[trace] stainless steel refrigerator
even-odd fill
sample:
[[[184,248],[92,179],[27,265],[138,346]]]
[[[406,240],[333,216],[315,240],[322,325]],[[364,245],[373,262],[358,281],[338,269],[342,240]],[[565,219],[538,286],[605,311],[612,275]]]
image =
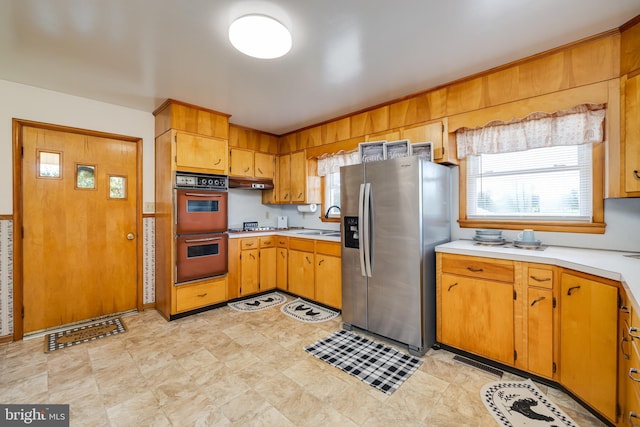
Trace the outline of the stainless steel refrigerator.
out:
[[[435,246],[450,241],[450,170],[446,167],[413,156],[341,167],[342,286],[343,304],[342,310],[343,328],[349,329],[357,328],[407,345],[411,354],[422,355],[435,343]]]

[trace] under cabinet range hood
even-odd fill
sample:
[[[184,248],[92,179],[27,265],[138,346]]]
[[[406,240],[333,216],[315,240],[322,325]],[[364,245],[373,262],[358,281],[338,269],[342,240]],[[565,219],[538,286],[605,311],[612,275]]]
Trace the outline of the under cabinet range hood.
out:
[[[233,188],[253,190],[258,190],[273,189],[274,187],[273,180],[264,178],[237,177],[229,176],[228,180],[228,184],[229,188]]]

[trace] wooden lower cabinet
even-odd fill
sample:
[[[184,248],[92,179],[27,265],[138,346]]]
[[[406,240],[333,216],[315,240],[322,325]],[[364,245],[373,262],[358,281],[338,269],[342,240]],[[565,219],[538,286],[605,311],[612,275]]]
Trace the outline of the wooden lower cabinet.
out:
[[[341,258],[341,247],[339,243],[316,241],[315,269],[316,267],[315,276],[316,281],[315,286],[315,300],[321,303],[338,309],[342,308]]]
[[[288,265],[288,291],[304,298],[315,299],[315,266],[314,241],[309,239],[289,238]]]
[[[617,318],[618,288],[614,285],[573,273],[563,272],[561,276],[560,311],[560,383],[614,423],[616,421],[617,363]]]
[[[227,277],[216,278],[183,285],[175,286],[175,309],[176,313],[180,313],[223,302],[227,300]]]
[[[288,239],[287,237],[278,236],[276,240],[276,287],[281,290],[288,291]]]
[[[440,301],[440,309],[443,314],[443,320],[441,326],[440,342],[511,366],[514,362],[513,284],[470,278],[448,274],[443,274]]]

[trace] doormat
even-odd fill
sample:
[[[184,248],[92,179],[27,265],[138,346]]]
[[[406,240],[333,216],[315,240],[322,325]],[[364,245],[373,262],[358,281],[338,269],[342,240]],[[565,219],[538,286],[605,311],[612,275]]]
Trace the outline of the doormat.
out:
[[[315,304],[306,301],[300,298],[299,298],[281,307],[281,311],[286,315],[300,321],[308,323],[316,323],[328,321],[338,316],[339,312],[331,310]]]
[[[540,426],[579,426],[566,414],[554,404],[537,388],[530,379],[525,381],[498,381],[485,384],[481,390],[481,396],[484,404],[500,426],[517,427]]]
[[[92,341],[117,334],[126,332],[126,327],[120,318],[114,318],[87,325],[45,335],[45,339],[44,343],[45,347],[45,353],[83,343]]]
[[[418,368],[422,364],[422,360],[400,352],[390,347],[345,330],[341,330],[309,346],[305,347],[305,351],[337,368],[357,378],[375,388],[389,395],[396,391],[404,381],[408,379]]]
[[[259,311],[274,306],[279,305],[287,301],[284,295],[275,292],[263,295],[226,304],[231,308],[237,311],[250,312]]]

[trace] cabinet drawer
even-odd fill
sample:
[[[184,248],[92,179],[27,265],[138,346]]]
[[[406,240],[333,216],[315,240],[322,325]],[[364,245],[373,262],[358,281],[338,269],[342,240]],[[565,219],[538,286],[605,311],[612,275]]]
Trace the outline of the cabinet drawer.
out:
[[[254,237],[255,238],[242,238],[240,244],[241,250],[252,249],[257,249],[258,247],[258,238]]]
[[[321,254],[340,257],[341,255],[341,248],[340,243],[336,243],[317,240],[316,243],[316,253]]]
[[[278,236],[276,236],[276,246],[278,247],[287,248],[288,246],[288,237]]]
[[[442,269],[444,273],[448,273],[476,278],[513,283],[514,279],[514,266],[512,261],[459,255],[443,254],[442,259]]]
[[[315,244],[314,245],[314,240],[309,239],[291,238],[289,240],[289,249],[302,251],[309,252],[313,252]]]
[[[533,286],[538,287],[552,289],[553,287],[553,269],[549,268],[528,267],[527,276],[527,281],[529,286]]]
[[[276,236],[266,236],[264,237],[260,237],[260,248],[266,248],[275,247],[276,243]]]
[[[181,312],[221,302],[226,301],[226,291],[227,287],[225,278],[213,281],[209,281],[192,285],[183,285],[176,288],[176,308],[177,312]]]

